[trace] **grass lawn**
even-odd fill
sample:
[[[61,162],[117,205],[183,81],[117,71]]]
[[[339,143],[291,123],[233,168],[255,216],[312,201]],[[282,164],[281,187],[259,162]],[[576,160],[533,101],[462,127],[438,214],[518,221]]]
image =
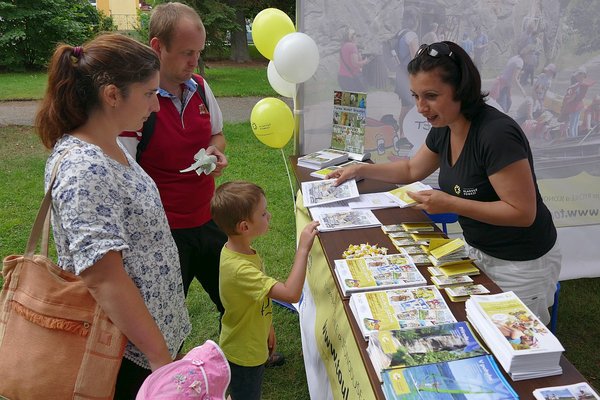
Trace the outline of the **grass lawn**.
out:
[[[230,96],[234,97],[255,96],[279,96],[272,88],[267,80],[266,64],[263,66],[258,63],[243,67],[233,65],[229,63],[215,62],[207,62],[206,76],[212,90],[217,97]],[[47,77],[45,71],[35,73],[0,73],[0,101],[13,100],[37,100],[42,98],[45,92]]]
[[[270,232],[255,243],[255,247],[263,257],[268,273],[279,279],[285,279],[290,269],[294,254],[295,228],[291,191],[280,151],[268,148],[257,141],[251,131],[248,123],[227,124],[224,129],[229,143],[227,153],[231,164],[220,181],[242,179],[252,181],[262,186],[266,192],[270,211],[273,215]],[[3,161],[0,165],[0,255],[22,254],[34,218],[43,194],[43,170],[47,154],[29,127],[0,127],[0,157]],[[600,390],[600,352],[594,349],[600,348],[599,326],[600,322],[600,278],[565,281],[561,283],[560,303],[557,335],[566,349],[565,355],[596,388]],[[308,399],[308,393],[304,368],[297,315],[283,308],[274,306],[274,321],[278,338],[278,349],[285,354],[287,361],[284,366],[266,370],[263,399]],[[202,343],[207,339],[217,339],[218,325],[218,314],[207,296],[198,284],[194,281],[187,301],[193,323],[193,331],[185,346],[185,350]],[[287,156],[291,151],[291,142],[284,150]]]
[[[47,80],[47,74],[44,72],[37,72],[33,73],[0,73],[0,101],[7,100],[37,100],[42,98],[46,88]]]

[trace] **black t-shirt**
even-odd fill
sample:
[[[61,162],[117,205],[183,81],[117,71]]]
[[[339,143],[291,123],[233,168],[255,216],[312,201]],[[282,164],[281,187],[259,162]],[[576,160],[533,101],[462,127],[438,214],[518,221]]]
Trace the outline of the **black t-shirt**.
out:
[[[541,198],[535,176],[530,146],[520,127],[512,118],[490,106],[486,106],[473,120],[463,149],[455,165],[450,166],[450,131],[448,127],[431,129],[426,139],[426,146],[440,156],[439,184],[442,191],[466,199],[487,202],[500,200],[488,177],[517,161],[527,158],[532,170],[536,193],[537,213],[534,223],[529,227],[511,227],[491,225],[469,218],[460,216],[459,221],[466,241],[472,246],[494,257],[507,260],[518,261],[532,260],[540,257],[546,253],[554,246],[557,234],[550,212]]]

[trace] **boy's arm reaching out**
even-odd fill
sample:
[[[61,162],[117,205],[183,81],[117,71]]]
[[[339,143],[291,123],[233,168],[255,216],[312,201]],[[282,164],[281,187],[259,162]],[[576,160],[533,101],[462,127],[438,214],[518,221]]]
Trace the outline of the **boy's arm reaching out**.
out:
[[[274,285],[269,292],[268,296],[272,299],[290,303],[295,303],[299,301],[301,295],[305,277],[308,257],[315,237],[318,232],[317,230],[318,222],[313,221],[308,223],[301,233],[297,250],[292,268],[288,277],[285,283],[279,282]]]

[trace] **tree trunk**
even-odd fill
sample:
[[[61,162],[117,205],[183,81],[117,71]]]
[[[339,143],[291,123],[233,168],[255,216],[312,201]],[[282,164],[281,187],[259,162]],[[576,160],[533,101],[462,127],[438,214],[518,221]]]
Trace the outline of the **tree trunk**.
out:
[[[240,10],[236,10],[236,21],[240,29],[235,31],[231,32],[231,51],[230,60],[240,63],[250,62],[250,59],[246,35],[246,22],[244,13]]]
[[[206,70],[206,64],[202,58],[201,56],[198,61],[198,65],[196,69],[196,72],[204,78],[206,78],[206,73],[205,68]]]

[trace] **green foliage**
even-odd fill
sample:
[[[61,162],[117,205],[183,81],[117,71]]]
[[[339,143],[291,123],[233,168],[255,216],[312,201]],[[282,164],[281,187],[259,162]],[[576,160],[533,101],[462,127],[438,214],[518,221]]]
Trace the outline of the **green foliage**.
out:
[[[137,38],[141,43],[148,44],[150,39],[149,36],[149,30],[150,12],[138,10],[137,15],[137,23],[135,27],[135,31],[137,35]]]
[[[101,31],[112,29],[112,20],[102,15],[86,0],[14,0],[10,1],[0,1],[0,12],[2,19],[0,26],[0,67],[12,71],[39,69],[45,66],[57,44],[63,42],[75,45],[81,44]]]

